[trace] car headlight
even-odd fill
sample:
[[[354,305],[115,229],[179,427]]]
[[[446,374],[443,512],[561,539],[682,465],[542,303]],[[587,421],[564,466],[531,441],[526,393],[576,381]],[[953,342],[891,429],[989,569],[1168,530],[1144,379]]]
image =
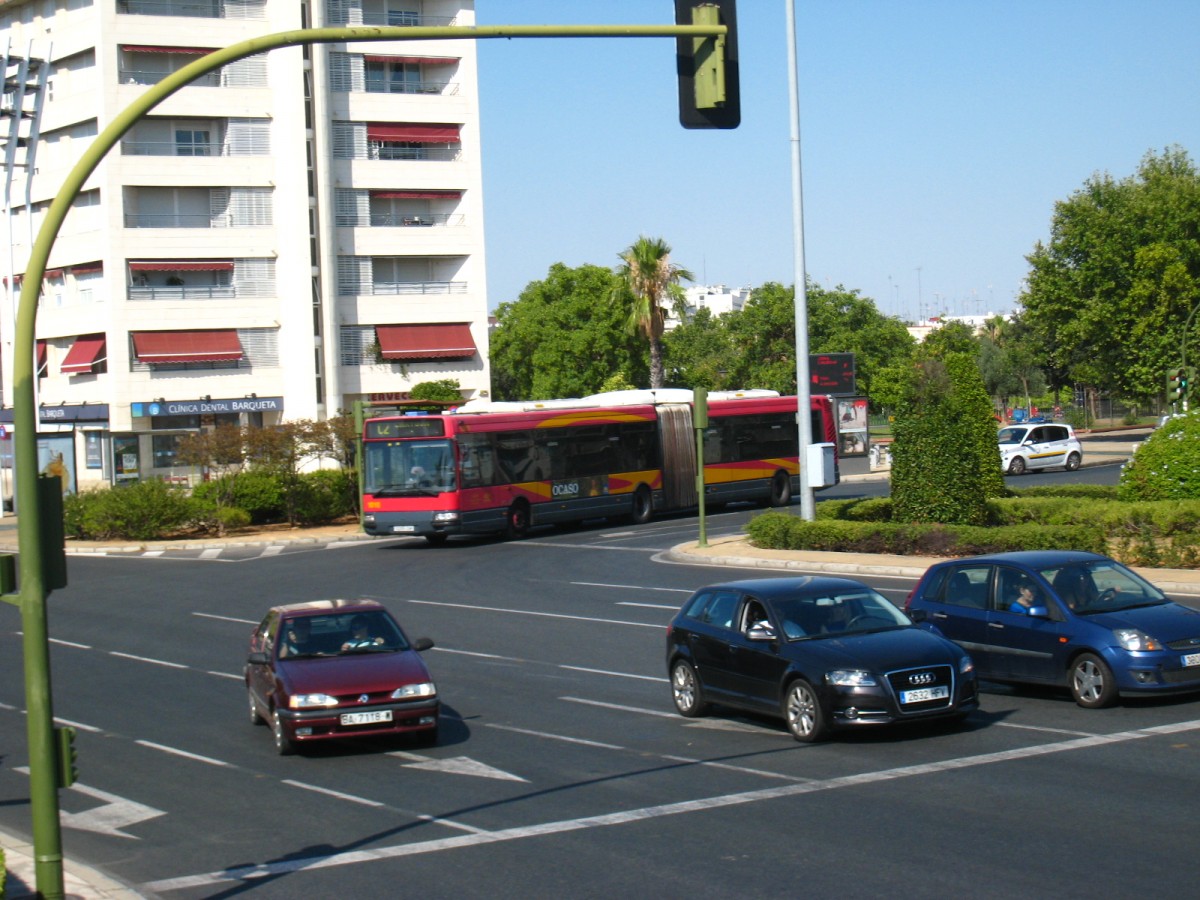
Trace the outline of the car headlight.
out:
[[[825,679],[828,684],[840,686],[876,686],[877,682],[873,674],[868,671],[859,669],[848,669],[846,670],[833,670],[826,673]]]
[[[288,706],[293,709],[325,708],[337,706],[338,702],[335,697],[322,693],[314,693],[312,694],[300,694],[291,696],[288,702]]]
[[[436,696],[436,688],[433,682],[425,682],[423,683],[409,684],[396,689],[391,695],[391,699],[409,699],[423,697],[432,697]]]
[[[1163,649],[1162,644],[1153,638],[1138,629],[1115,629],[1113,633],[1119,645],[1123,648],[1130,651],[1158,651]]]
[[[972,673],[975,669],[975,665],[972,658],[969,656],[964,656],[960,659],[958,669],[959,673],[964,675]]]

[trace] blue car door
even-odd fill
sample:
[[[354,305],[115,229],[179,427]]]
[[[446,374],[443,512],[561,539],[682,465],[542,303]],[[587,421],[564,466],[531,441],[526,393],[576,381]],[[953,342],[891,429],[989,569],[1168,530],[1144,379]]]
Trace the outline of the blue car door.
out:
[[[1000,676],[1014,680],[1050,683],[1060,683],[1065,670],[1060,660],[1065,643],[1063,615],[1044,584],[1021,571],[1005,566],[999,566],[994,579],[987,624],[987,636],[991,671]],[[1034,595],[1029,611],[1015,600],[1021,584],[1029,585]]]
[[[993,566],[985,564],[966,564],[954,567],[943,580],[936,595],[923,598],[929,603],[924,621],[936,627],[943,635],[966,649],[975,661],[979,674],[985,677],[990,665],[987,622],[988,616],[987,608]]]

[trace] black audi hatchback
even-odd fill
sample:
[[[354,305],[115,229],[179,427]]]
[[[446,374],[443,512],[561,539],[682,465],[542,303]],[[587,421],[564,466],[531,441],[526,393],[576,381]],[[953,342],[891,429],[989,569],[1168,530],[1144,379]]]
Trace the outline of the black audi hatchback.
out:
[[[971,657],[951,641],[914,625],[895,605],[868,586],[849,579],[829,577],[792,577],[738,581],[704,587],[692,594],[667,630],[666,658],[675,708],[686,717],[702,716],[713,703],[782,717],[797,741],[820,741],[832,728],[940,718],[961,718],[978,707],[976,675]]]

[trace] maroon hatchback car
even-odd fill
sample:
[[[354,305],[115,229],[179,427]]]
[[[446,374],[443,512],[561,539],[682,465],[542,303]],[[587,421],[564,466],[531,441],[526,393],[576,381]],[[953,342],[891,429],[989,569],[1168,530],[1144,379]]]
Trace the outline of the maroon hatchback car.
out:
[[[434,646],[428,637],[410,641],[398,623],[382,605],[372,600],[323,600],[271,608],[252,635],[244,672],[251,720],[256,725],[271,723],[276,751],[285,756],[307,741],[386,735],[411,734],[427,745],[437,742],[439,703],[436,687],[419,652]]]

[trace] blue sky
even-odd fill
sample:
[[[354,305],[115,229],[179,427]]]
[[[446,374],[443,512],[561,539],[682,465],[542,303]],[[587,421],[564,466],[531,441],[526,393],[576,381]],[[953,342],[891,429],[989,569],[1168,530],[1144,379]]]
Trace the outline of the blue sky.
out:
[[[1185,0],[796,0],[806,269],[820,286],[858,289],[884,312],[905,317],[1011,311],[1028,268],[1024,257],[1048,234],[1055,201],[1067,198],[1097,171],[1129,177],[1147,152],[1178,144],[1200,160],[1200,3]],[[700,282],[741,286],[794,281],[786,0],[742,0],[738,3],[742,126],[730,131],[688,131],[679,126],[672,38],[482,40],[479,47],[489,306],[516,299],[527,283],[544,278],[552,263],[616,265],[617,254],[642,234],[667,240],[677,263],[693,271]],[[672,0],[477,0],[477,24],[671,24]]]

